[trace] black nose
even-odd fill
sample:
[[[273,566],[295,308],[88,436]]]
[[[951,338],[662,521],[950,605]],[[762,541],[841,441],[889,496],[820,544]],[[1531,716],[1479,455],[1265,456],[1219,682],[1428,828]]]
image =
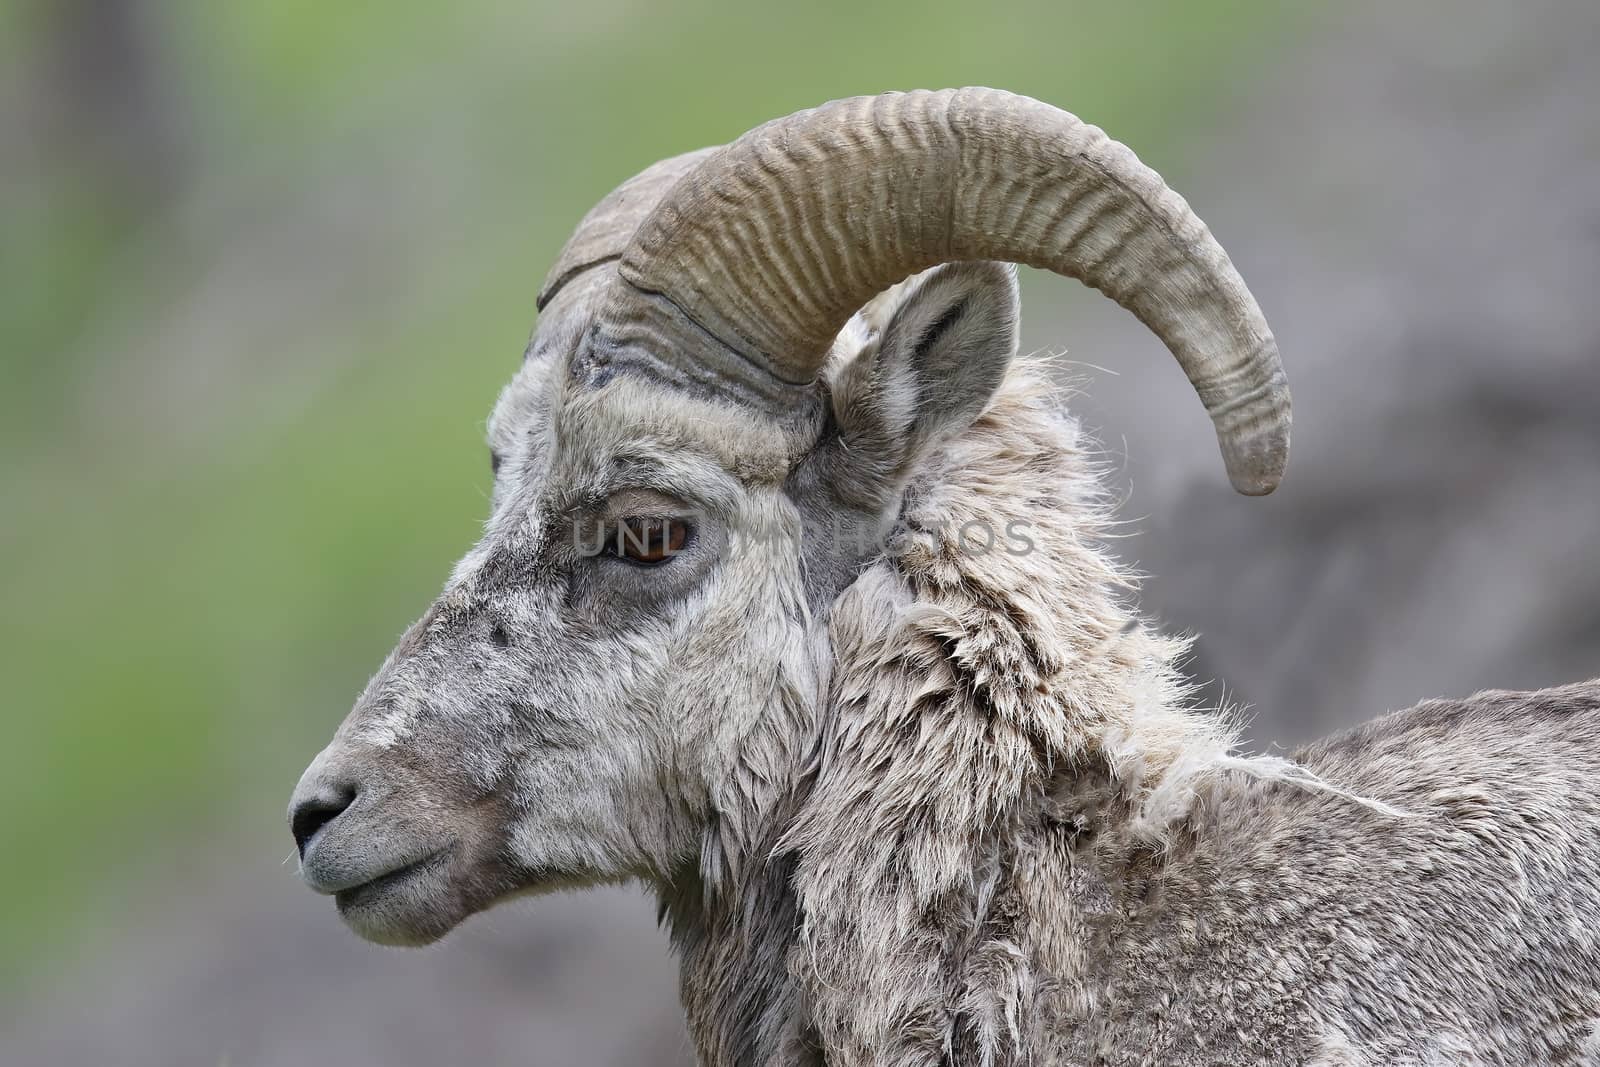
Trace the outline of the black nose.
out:
[[[323,790],[298,802],[291,815],[290,826],[299,854],[303,858],[308,844],[319,831],[346,810],[355,799],[357,794],[354,788],[342,787],[337,789]]]

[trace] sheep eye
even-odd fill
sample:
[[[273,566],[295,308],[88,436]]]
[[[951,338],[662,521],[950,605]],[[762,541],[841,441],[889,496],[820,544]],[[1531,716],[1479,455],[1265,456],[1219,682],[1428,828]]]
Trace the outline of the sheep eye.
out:
[[[690,538],[690,528],[688,523],[680,519],[668,517],[641,517],[621,519],[607,542],[606,548],[609,553],[633,563],[652,566],[664,563],[683,550]]]

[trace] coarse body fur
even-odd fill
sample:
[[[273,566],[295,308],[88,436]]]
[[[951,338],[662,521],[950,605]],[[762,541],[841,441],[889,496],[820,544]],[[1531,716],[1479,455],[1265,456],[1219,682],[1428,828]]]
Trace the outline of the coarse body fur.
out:
[[[750,866],[729,884],[664,898],[684,960],[683,992],[706,1064],[1080,1065],[1422,1067],[1600,1063],[1600,683],[1423,704],[1306,748],[1293,761],[1339,789],[1297,781],[1287,766],[1232,757],[1233,731],[1221,713],[1188,707],[1173,663],[1183,648],[1136,625],[1125,600],[1132,584],[1095,545],[1104,519],[1091,465],[1035,365],[1016,366],[987,412],[910,494],[901,521],[908,531],[956,529],[969,518],[1002,514],[1023,519],[1053,567],[1030,555],[911,552],[875,564],[833,608],[829,627],[836,666],[821,738]],[[1374,810],[1341,790],[1400,810]]]
[[[611,881],[640,881],[655,892],[678,953],[690,1029],[705,1067],[1203,1067],[1491,1067],[1600,1063],[1600,683],[1418,706],[1283,759],[1239,756],[1230,715],[1193,706],[1177,666],[1186,646],[1149,628],[1131,606],[1134,583],[1101,546],[1109,516],[1093,461],[1040,364],[1015,358],[1015,277],[983,262],[943,268],[878,298],[844,329],[826,371],[817,416],[787,427],[628,376],[577,382],[567,360],[588,319],[581,293],[546,323],[490,425],[499,474],[486,534],[396,650],[297,790],[294,816],[304,875],[367,938],[423,943],[510,894]],[[648,571],[574,553],[565,529],[691,500],[699,526],[682,558]]]

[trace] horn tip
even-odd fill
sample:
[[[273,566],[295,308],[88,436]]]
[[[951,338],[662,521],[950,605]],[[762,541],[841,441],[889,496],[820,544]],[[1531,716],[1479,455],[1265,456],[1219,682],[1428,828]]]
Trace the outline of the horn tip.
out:
[[[1273,492],[1281,482],[1287,463],[1290,439],[1290,428],[1287,420],[1279,420],[1268,424],[1253,433],[1220,439],[1224,461],[1230,482],[1238,493],[1248,496],[1264,496]]]

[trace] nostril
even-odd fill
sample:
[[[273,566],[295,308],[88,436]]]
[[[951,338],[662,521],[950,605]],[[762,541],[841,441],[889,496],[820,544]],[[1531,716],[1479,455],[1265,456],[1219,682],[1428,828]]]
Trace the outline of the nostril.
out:
[[[355,789],[342,789],[306,799],[297,805],[291,816],[291,830],[302,858],[310,841],[322,828],[335,819],[351,805],[357,795]]]

